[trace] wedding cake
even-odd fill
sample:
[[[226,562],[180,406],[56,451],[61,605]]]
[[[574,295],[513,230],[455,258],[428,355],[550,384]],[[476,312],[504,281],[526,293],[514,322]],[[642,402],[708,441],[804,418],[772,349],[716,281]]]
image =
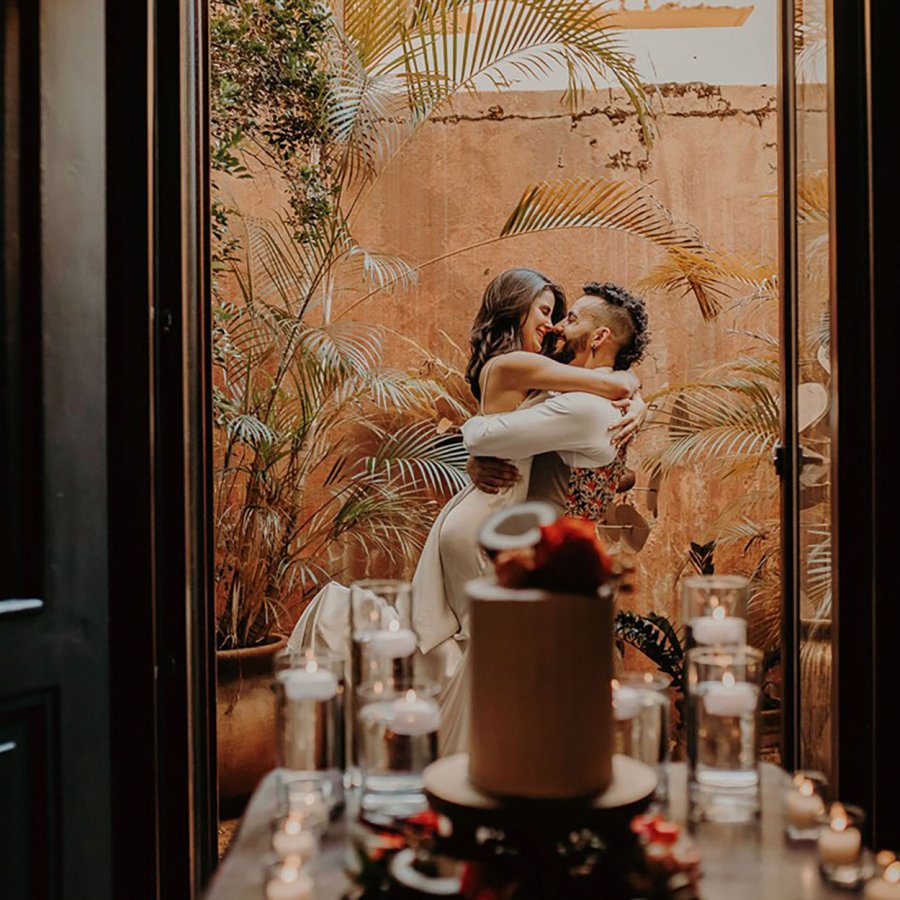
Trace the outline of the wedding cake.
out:
[[[607,789],[612,779],[612,727],[611,688],[614,616],[612,594],[609,589],[610,565],[589,523],[564,518],[548,525],[542,513],[540,523],[528,529],[527,517],[513,507],[507,514],[519,523],[524,540],[532,545],[510,549],[509,518],[498,517],[486,524],[479,537],[483,547],[494,551],[495,577],[469,582],[471,637],[468,651],[471,679],[471,723],[468,778],[477,789],[498,796],[537,799],[568,799],[593,796]]]

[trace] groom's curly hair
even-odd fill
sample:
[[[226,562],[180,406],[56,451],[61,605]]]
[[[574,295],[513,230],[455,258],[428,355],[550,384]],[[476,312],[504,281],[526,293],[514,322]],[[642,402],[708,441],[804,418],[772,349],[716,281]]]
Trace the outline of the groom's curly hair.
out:
[[[644,300],[632,294],[621,286],[614,283],[588,282],[582,289],[585,295],[598,297],[606,302],[604,317],[607,318],[615,339],[619,344],[614,366],[615,370],[626,370],[640,361],[643,357],[650,342],[649,319]]]

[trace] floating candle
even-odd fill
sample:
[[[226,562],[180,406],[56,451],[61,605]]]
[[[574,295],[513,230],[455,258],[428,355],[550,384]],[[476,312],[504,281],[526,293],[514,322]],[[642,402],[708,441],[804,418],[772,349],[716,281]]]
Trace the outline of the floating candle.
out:
[[[338,691],[338,682],[334,673],[320,668],[315,661],[309,661],[303,667],[286,670],[278,674],[283,682],[286,696],[290,700],[297,701],[306,700],[327,701],[336,696]]]
[[[301,870],[300,865],[293,861],[285,863],[278,871],[274,877],[270,878],[266,885],[266,900],[312,900],[313,894],[313,883],[311,878]]]
[[[284,822],[282,827],[273,832],[272,845],[276,853],[286,856],[298,857],[302,862],[310,859],[315,853],[318,847],[318,841],[312,830],[304,825],[303,819],[298,816],[290,815]]]
[[[861,845],[861,835],[859,830],[849,825],[849,819],[846,811],[840,803],[836,803],[831,806],[830,813],[830,822],[828,827],[823,827],[818,838],[818,849],[820,861],[825,864],[836,866],[854,865],[858,861]]]
[[[895,861],[887,865],[881,875],[871,879],[865,886],[864,897],[868,900],[900,900],[900,862]]]
[[[695,617],[690,622],[693,639],[697,644],[705,645],[728,644],[744,644],[746,640],[746,620],[732,616],[728,616],[724,607],[719,606],[712,610],[711,615]]]
[[[398,620],[394,619],[388,623],[388,627],[368,633],[365,637],[365,644],[367,652],[375,657],[396,659],[410,656],[415,652],[417,647],[415,633],[409,629],[402,628]]]
[[[820,823],[825,811],[824,803],[820,795],[815,792],[815,785],[808,779],[803,779],[796,787],[789,790],[786,795],[786,811],[788,823],[798,829],[806,829],[813,828]]]
[[[756,686],[748,682],[736,682],[734,675],[730,672],[725,672],[721,682],[708,682],[700,686],[698,693],[702,694],[704,707],[707,713],[711,715],[732,717],[744,715],[754,712],[757,706],[758,698],[758,690]]]
[[[403,697],[393,701],[390,705],[388,727],[396,734],[412,736],[429,734],[437,731],[441,723],[440,709],[436,703],[430,699],[418,697],[415,690],[409,689]]]

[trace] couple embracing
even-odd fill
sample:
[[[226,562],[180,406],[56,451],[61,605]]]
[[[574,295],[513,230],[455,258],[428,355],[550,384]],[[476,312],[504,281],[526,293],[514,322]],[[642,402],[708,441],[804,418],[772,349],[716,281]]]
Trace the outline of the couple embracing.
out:
[[[647,409],[639,395],[639,380],[630,368],[641,359],[649,339],[644,302],[613,283],[588,283],[568,310],[563,289],[535,269],[517,268],[504,271],[488,285],[473,327],[466,377],[479,404],[478,414],[463,425],[463,440],[472,457],[468,466],[473,483],[450,500],[432,526],[414,576],[413,624],[421,654],[418,666],[442,685],[441,754],[468,748],[468,669],[465,656],[469,633],[466,582],[483,574],[485,562],[476,542],[479,529],[487,517],[504,506],[528,499],[551,503],[563,514],[601,521],[625,472],[624,449],[643,421]],[[290,645],[296,647],[320,640],[335,649],[346,644],[346,589],[331,583],[311,602],[291,636]]]

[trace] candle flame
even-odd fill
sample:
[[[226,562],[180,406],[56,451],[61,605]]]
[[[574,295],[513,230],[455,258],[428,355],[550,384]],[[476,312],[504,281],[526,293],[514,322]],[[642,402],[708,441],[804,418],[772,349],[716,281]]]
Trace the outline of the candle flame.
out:
[[[714,594],[710,596],[710,605],[714,610],[720,606],[720,601],[717,595]]]
[[[302,821],[294,815],[290,815],[285,824],[284,829],[287,834],[298,834],[302,829]]]
[[[646,672],[643,676],[644,683],[648,685],[652,683],[653,679],[652,673]]]
[[[310,673],[315,673],[318,669],[318,663],[314,660],[310,660],[306,666],[306,671]]]
[[[717,621],[723,620],[727,615],[726,611],[724,607],[719,606],[713,609],[712,614],[712,618]]]
[[[398,632],[400,629],[400,622],[396,619],[392,619],[388,624],[388,630],[392,632]]]
[[[734,687],[735,683],[735,679],[734,675],[730,672],[725,672],[723,676],[722,681],[724,686],[729,688]]]
[[[890,883],[895,884],[900,883],[900,862],[895,861],[888,865],[883,874],[884,880]]]
[[[896,860],[896,854],[889,850],[881,850],[876,856],[876,863],[883,868],[887,867]]]
[[[375,681],[372,688],[374,694],[379,695],[383,693],[384,689],[384,684],[379,681]]]
[[[406,693],[406,698],[407,702],[412,703],[416,701],[417,697],[415,690],[409,689]]]
[[[837,832],[842,832],[846,830],[848,826],[848,821],[846,811],[840,803],[836,803],[832,805],[830,813],[831,819],[831,829]]]
[[[280,880],[284,883],[294,883],[299,879],[300,873],[300,869],[295,862],[296,857],[291,857],[286,860],[280,872]]]
[[[612,680],[611,678],[611,686],[613,690],[613,691],[617,691],[620,687],[620,683],[618,679],[613,678]]]
[[[809,797],[813,795],[814,791],[814,786],[812,782],[808,780],[804,780],[799,786],[798,790],[802,796]]]

